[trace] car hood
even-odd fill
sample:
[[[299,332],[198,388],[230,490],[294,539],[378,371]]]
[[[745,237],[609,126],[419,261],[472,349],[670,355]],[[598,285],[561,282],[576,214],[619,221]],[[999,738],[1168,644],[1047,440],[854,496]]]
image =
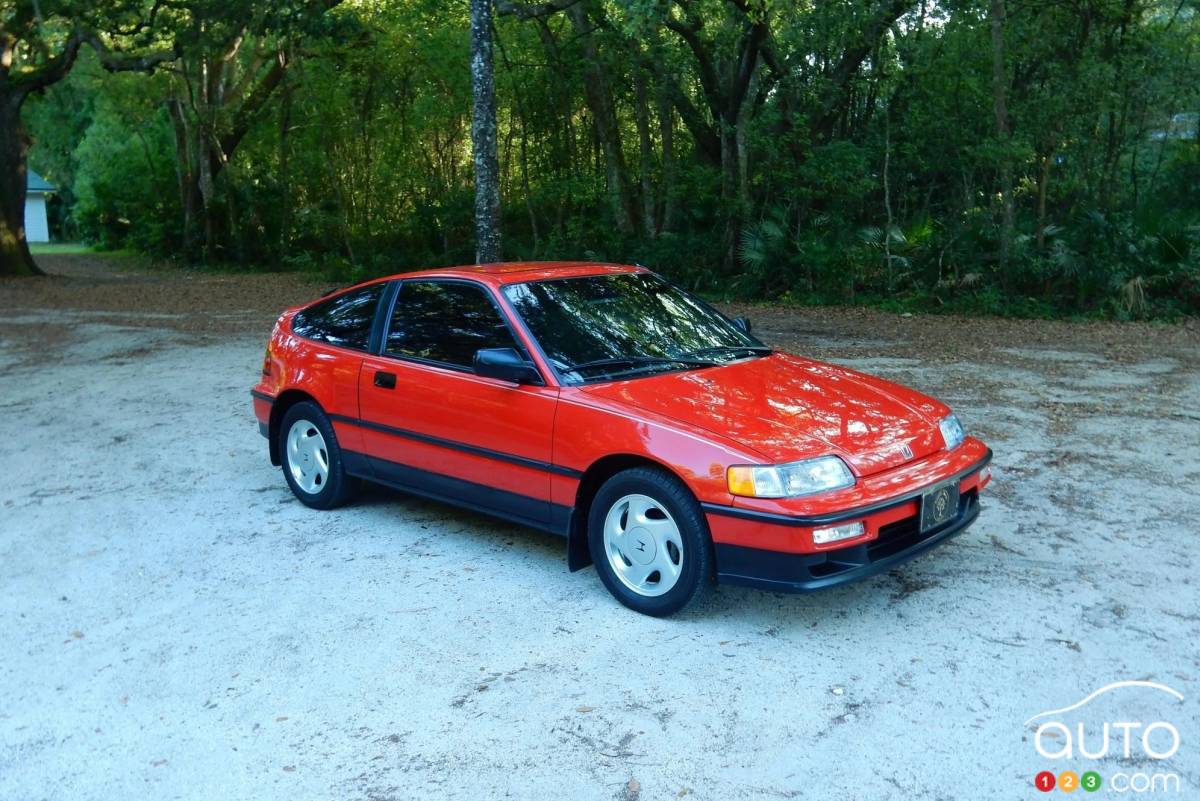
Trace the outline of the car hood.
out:
[[[587,394],[646,411],[726,437],[762,454],[767,462],[781,463],[833,453],[843,458],[859,476],[871,475],[928,455],[944,447],[937,421],[950,411],[944,404],[905,387],[838,366],[776,352],[771,356],[744,360],[718,367],[668,373],[583,387]]]

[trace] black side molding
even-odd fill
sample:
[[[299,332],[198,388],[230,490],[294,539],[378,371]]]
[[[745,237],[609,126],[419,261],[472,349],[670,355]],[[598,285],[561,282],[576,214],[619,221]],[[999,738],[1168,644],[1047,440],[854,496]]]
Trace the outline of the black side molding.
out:
[[[394,462],[349,451],[343,451],[343,462],[348,473],[389,486],[398,490],[480,512],[526,526],[566,537],[572,509],[543,500]]]
[[[496,460],[541,471],[573,478],[582,478],[583,472],[574,469],[522,456],[480,447],[456,441],[399,428],[367,420],[342,415],[328,414],[331,420],[399,437]]]

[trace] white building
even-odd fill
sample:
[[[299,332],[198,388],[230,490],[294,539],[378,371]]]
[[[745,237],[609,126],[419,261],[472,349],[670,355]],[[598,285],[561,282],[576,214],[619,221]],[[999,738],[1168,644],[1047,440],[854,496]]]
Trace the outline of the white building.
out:
[[[31,170],[27,170],[27,190],[25,210],[25,226],[26,240],[31,243],[44,243],[50,241],[46,207],[46,195],[55,191],[53,186]]]

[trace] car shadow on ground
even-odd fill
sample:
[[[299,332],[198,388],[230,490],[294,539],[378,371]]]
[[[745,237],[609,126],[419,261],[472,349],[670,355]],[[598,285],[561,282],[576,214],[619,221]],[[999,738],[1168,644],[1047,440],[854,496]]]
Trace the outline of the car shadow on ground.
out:
[[[692,604],[670,619],[682,622],[718,618],[740,617],[747,623],[798,629],[816,627],[821,621],[871,613],[908,599],[911,595],[942,586],[936,577],[939,570],[953,564],[954,555],[935,552],[922,557],[926,565],[908,565],[850,585],[803,594],[781,593],[719,583],[700,604]],[[592,565],[571,575],[566,569],[566,542],[562,537],[366,481],[349,508],[370,510],[395,519],[397,525],[419,526],[435,522],[444,531],[437,536],[461,538],[485,549],[500,547],[513,550],[513,560],[536,560],[538,570],[545,570],[547,579],[575,584],[571,589],[596,595],[594,601],[620,608],[604,589]],[[494,564],[495,569],[503,569],[503,564]],[[952,561],[943,564],[943,557]]]

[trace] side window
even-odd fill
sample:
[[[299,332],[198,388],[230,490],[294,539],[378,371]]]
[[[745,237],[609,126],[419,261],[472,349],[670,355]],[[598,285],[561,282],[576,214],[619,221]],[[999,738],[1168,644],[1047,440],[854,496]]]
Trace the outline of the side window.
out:
[[[480,349],[509,347],[521,350],[494,304],[481,288],[459,283],[410,281],[403,283],[395,305],[385,345],[385,352],[390,355],[440,362],[459,367],[471,368],[476,350]]]
[[[371,330],[377,308],[386,283],[376,283],[362,289],[344,293],[327,301],[321,302],[302,311],[293,318],[292,329],[298,335],[343,347],[366,350],[369,344]]]

